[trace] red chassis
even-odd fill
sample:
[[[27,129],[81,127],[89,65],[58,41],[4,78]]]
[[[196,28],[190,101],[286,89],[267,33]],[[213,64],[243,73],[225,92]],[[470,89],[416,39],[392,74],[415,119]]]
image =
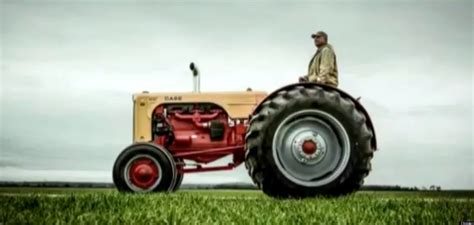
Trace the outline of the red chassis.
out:
[[[216,105],[212,104],[184,104],[182,105],[161,105],[154,110],[154,137],[153,142],[168,149],[175,159],[179,159],[178,166],[178,173],[187,173],[226,170],[230,170],[240,165],[244,160],[244,152],[245,136],[248,120],[246,119],[230,119],[225,111]],[[203,164],[207,164],[229,155],[232,155],[234,160],[226,165],[218,166],[210,166],[204,167]],[[185,168],[184,160],[196,161],[192,168]]]

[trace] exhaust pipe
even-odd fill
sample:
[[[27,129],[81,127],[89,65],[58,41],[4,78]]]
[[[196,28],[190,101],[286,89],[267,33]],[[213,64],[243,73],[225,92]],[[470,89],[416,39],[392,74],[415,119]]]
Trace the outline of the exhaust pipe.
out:
[[[200,77],[198,69],[193,62],[191,62],[190,67],[190,68],[193,73],[193,92],[198,93],[200,93]]]

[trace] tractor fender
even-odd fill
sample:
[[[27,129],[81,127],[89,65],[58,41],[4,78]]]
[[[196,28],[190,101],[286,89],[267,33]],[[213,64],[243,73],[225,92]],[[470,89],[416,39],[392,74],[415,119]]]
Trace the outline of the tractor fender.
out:
[[[274,97],[278,92],[285,90],[291,89],[297,86],[310,87],[318,86],[325,90],[336,91],[343,97],[348,98],[354,103],[357,109],[363,113],[366,118],[366,123],[369,128],[373,131],[373,136],[371,140],[371,144],[374,150],[377,150],[377,144],[375,131],[373,123],[367,111],[360,102],[350,95],[342,90],[331,86],[316,83],[308,82],[304,82],[300,83],[295,83],[284,86],[272,92],[262,99],[254,109],[250,116],[252,116],[261,110],[262,104],[267,100]]]

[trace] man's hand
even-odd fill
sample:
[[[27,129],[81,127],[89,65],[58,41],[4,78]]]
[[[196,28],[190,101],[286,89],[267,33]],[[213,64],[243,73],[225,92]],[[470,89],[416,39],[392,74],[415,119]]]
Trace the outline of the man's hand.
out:
[[[301,76],[300,78],[299,76],[299,80],[300,84],[302,82],[308,82],[308,78],[305,76]]]

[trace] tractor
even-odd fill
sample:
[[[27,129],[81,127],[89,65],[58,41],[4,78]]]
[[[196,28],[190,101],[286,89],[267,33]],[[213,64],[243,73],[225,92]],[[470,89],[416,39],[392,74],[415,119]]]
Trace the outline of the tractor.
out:
[[[113,167],[113,181],[119,192],[145,193],[154,192],[173,192],[178,190],[186,173],[228,170],[234,169],[243,163],[254,184],[267,195],[276,198],[302,198],[318,196],[327,196],[331,197],[349,194],[358,190],[371,170],[371,160],[377,147],[374,127],[369,115],[359,101],[338,88],[310,82],[298,82],[283,87],[269,94],[265,92],[248,89],[240,92],[200,92],[200,76],[196,65],[191,62],[190,67],[193,74],[193,92],[179,93],[154,93],[146,91],[133,94],[133,142],[118,155]],[[228,163],[209,166],[208,164],[231,155]]]

